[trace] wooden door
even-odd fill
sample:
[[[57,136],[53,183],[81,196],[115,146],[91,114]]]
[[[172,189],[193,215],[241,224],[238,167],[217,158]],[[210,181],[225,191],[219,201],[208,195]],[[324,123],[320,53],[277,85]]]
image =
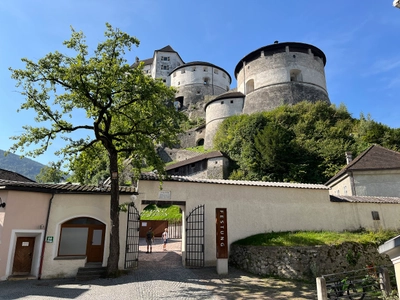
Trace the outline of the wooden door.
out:
[[[18,275],[26,275],[30,274],[33,256],[35,237],[18,237],[17,240],[14,258],[13,269],[13,274]]]
[[[103,262],[104,244],[105,226],[90,226],[89,229],[88,241],[87,250],[87,262]]]

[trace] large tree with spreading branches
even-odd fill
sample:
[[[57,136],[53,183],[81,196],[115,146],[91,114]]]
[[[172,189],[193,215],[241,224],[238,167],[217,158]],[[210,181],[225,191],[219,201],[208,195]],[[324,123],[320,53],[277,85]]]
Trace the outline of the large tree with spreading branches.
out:
[[[176,137],[180,130],[180,123],[186,118],[181,113],[176,111],[173,106],[174,90],[164,85],[161,81],[152,79],[143,74],[142,65],[131,67],[124,56],[126,51],[130,51],[133,46],[139,46],[139,40],[106,23],[105,40],[99,43],[94,51],[90,53],[84,34],[71,28],[72,32],[71,38],[63,43],[70,55],[54,51],[35,61],[23,58],[25,69],[10,69],[21,94],[25,99],[20,109],[36,111],[35,126],[25,125],[22,135],[10,137],[15,141],[9,152],[21,151],[27,156],[35,157],[44,153],[56,138],[61,138],[66,142],[64,147],[57,150],[56,154],[65,159],[76,161],[82,153],[88,153],[89,158],[98,149],[106,152],[109,160],[109,173],[111,180],[110,221],[110,244],[107,271],[110,276],[118,271],[119,251],[119,199],[118,160],[122,157],[129,158],[138,171],[143,164],[152,166],[163,174],[164,164],[156,152],[156,145],[172,146],[176,141]],[[90,164],[90,160],[82,160],[82,163]],[[84,112],[85,117],[78,117]]]

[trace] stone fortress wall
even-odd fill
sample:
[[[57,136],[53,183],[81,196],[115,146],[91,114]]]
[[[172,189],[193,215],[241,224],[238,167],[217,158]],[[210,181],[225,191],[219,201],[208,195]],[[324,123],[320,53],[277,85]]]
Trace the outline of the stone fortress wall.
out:
[[[187,113],[190,119],[206,118],[205,127],[200,135],[195,128],[181,136],[181,147],[191,147],[204,144],[205,149],[213,149],[213,139],[220,123],[225,119],[231,116],[272,110],[282,105],[289,104],[295,104],[302,101],[323,101],[330,102],[327,90],[324,67],[326,63],[325,54],[318,48],[309,44],[293,42],[276,43],[268,45],[251,52],[239,61],[234,70],[238,88],[230,89],[231,79],[229,73],[222,68],[207,62],[195,61],[188,63],[184,63],[177,52],[169,46],[156,50],[152,61],[145,65],[145,72],[152,72],[148,75],[154,78],[162,78],[167,85],[177,89],[176,100],[177,108]]]
[[[244,103],[245,96],[239,92],[230,92],[219,96],[213,100],[208,102],[205,106],[206,116],[206,131],[204,141],[204,147],[207,149],[211,149],[213,145],[212,142],[220,124],[224,121],[223,120],[231,116],[236,115],[242,114]]]
[[[235,69],[235,74],[238,84],[238,90],[246,95],[246,100],[243,113],[250,114],[255,112],[271,110],[285,104],[294,104],[304,100],[310,101],[314,102],[320,100],[329,102],[326,85],[324,68],[326,60],[325,56],[322,51],[311,45],[299,43],[277,43],[256,50],[244,57],[238,64]]]
[[[204,118],[205,116],[204,105],[206,102],[205,96],[217,96],[229,91],[230,87],[231,79],[230,75],[223,69],[212,64],[204,62],[191,62],[178,67],[171,72],[170,77],[171,86],[175,87],[177,90],[176,98],[180,103],[181,108],[189,112],[189,118]]]

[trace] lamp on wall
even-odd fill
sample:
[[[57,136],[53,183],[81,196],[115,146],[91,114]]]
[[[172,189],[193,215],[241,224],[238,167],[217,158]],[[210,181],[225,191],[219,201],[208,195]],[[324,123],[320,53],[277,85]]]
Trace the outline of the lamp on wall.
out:
[[[6,204],[6,203],[2,201],[1,196],[0,199],[0,207],[5,208]]]

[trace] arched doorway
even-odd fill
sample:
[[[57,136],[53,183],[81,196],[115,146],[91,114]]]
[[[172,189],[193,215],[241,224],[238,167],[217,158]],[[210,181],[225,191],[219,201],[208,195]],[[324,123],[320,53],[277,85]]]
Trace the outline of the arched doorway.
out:
[[[61,225],[60,238],[60,242],[58,250],[58,256],[87,256],[87,262],[102,262],[103,260],[104,248],[105,224],[95,219],[88,217],[79,217],[66,221]]]

